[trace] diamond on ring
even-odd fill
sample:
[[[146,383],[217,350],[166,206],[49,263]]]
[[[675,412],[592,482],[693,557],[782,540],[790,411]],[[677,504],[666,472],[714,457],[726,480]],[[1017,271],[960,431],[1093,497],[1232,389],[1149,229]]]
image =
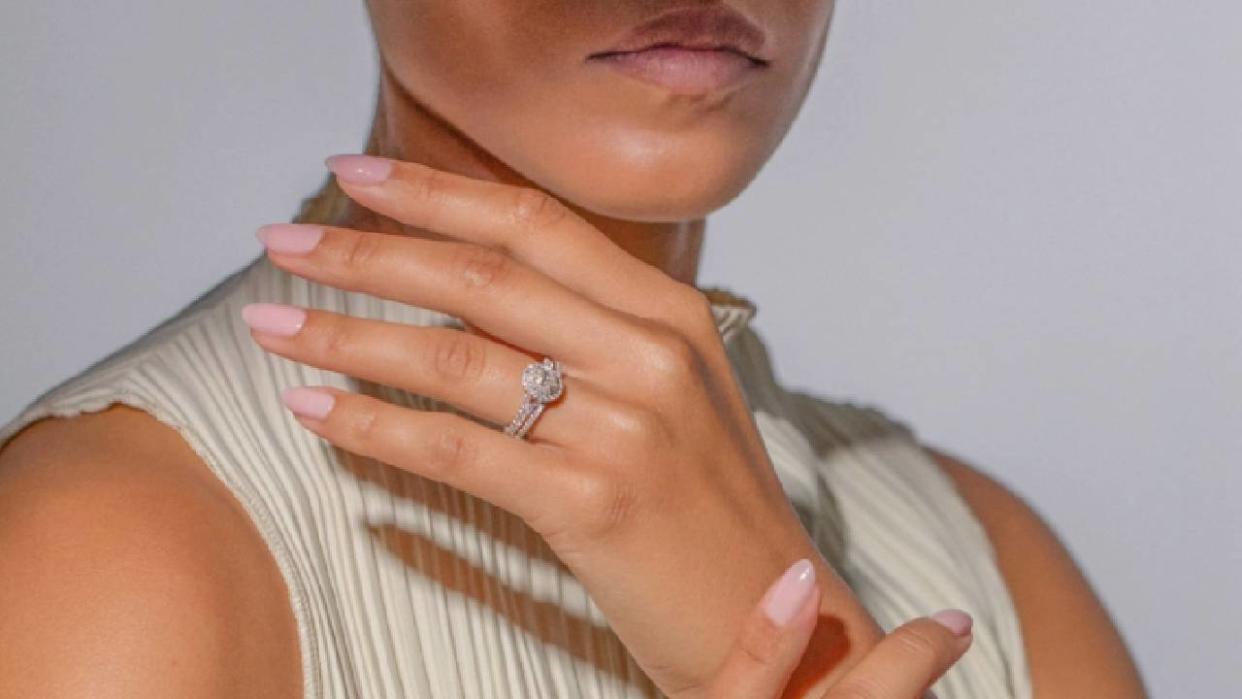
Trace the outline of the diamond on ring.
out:
[[[552,402],[559,397],[563,389],[562,379],[558,362],[545,358],[542,362],[532,363],[525,368],[522,374],[522,385],[528,395],[542,403]]]
[[[524,392],[522,402],[515,417],[504,430],[506,434],[520,438],[524,438],[543,411],[546,405],[558,399],[563,391],[563,380],[560,363],[546,357],[542,361],[530,364],[523,370],[521,378]]]

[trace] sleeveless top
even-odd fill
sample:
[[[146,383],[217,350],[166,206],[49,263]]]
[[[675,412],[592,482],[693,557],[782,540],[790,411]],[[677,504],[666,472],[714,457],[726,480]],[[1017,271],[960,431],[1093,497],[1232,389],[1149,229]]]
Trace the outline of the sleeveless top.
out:
[[[27,424],[47,416],[71,416],[121,403],[143,410],[175,429],[242,503],[278,564],[297,622],[305,698],[466,697],[595,699],[662,696],[626,651],[582,585],[559,563],[545,542],[514,515],[461,491],[335,447],[300,425],[279,401],[279,391],[287,386],[319,384],[360,391],[418,409],[454,410],[431,399],[287,360],[259,348],[239,316],[242,305],[254,301],[280,302],[396,322],[461,326],[459,320],[443,313],[318,284],[284,272],[260,255],[158,326],[39,396],[0,430],[0,446]],[[967,654],[933,688],[945,699],[1027,699],[1032,694],[1018,620],[985,533],[947,476],[921,449],[910,426],[869,405],[789,391],[777,383],[763,342],[750,322],[757,308],[746,298],[718,286],[707,290],[722,338],[786,493],[815,543],[886,632],[911,618],[947,607],[963,608],[974,616],[974,642]]]

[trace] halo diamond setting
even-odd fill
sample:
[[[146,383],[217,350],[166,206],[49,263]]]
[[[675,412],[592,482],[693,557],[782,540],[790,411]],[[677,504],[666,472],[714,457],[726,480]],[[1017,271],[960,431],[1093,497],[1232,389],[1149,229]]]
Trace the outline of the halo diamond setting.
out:
[[[529,364],[522,373],[522,384],[526,394],[542,403],[547,403],[556,400],[562,393],[563,385],[558,363],[546,357],[542,362]]]
[[[548,403],[554,402],[562,395],[564,386],[560,363],[546,356],[542,361],[529,364],[522,372],[521,380],[524,392],[521,404],[515,416],[504,430],[506,434],[522,439],[529,431]]]

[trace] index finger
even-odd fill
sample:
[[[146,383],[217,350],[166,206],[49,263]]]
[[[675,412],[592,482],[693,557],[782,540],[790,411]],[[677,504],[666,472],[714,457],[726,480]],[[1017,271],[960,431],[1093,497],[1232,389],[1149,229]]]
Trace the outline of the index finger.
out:
[[[835,684],[823,699],[843,699],[859,696],[864,692],[879,699],[907,699],[920,696],[960,659],[972,643],[971,618],[960,610],[945,610],[929,617],[920,617],[904,623],[886,636]]]
[[[368,155],[336,155],[326,161],[344,192],[363,206],[405,224],[471,242],[497,248],[593,300],[636,315],[648,316],[653,310],[653,300],[670,299],[690,287],[675,281],[661,270],[628,253],[556,197],[535,188],[477,179],[424,165]]]

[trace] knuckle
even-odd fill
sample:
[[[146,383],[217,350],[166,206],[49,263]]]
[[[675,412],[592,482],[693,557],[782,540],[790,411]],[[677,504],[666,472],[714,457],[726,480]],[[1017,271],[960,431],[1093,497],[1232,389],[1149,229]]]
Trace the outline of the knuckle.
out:
[[[603,474],[583,479],[580,504],[586,513],[586,525],[583,530],[595,539],[604,538],[621,530],[634,520],[639,500],[637,489],[634,484],[625,478]]]
[[[315,352],[325,360],[338,360],[350,357],[352,349],[352,337],[342,322],[338,319],[329,319],[325,317],[315,324],[315,332],[311,335],[315,338],[313,343]]]
[[[484,289],[497,286],[512,271],[512,258],[500,251],[492,248],[463,243],[455,261],[456,277],[463,287],[470,289]]]
[[[410,190],[411,196],[419,207],[425,207],[442,199],[446,190],[446,183],[440,170],[433,168],[419,168],[419,173],[411,175]]]
[[[609,442],[609,451],[622,456],[622,460],[633,463],[640,452],[667,444],[668,438],[668,428],[662,416],[653,410],[640,406],[623,405],[615,408],[607,413],[605,419],[613,437]]]
[[[697,370],[698,362],[696,350],[690,341],[678,333],[666,330],[658,330],[650,333],[646,343],[647,366],[665,381],[672,378],[689,376]]]
[[[557,198],[541,190],[528,187],[520,187],[515,191],[511,209],[512,220],[518,230],[523,233],[532,233],[556,225],[566,218],[570,212],[567,206]]]
[[[899,645],[904,655],[921,663],[928,663],[939,660],[948,654],[948,650],[935,635],[917,625],[906,625],[893,634],[893,641]]]
[[[476,381],[483,375],[486,362],[486,351],[483,344],[476,341],[474,337],[462,332],[454,331],[436,344],[433,354],[433,369],[441,379],[454,382],[467,381]]]
[[[678,291],[674,293],[674,298],[678,306],[694,321],[712,320],[714,316],[710,299],[704,291],[688,284],[679,283]]]
[[[437,426],[430,441],[427,468],[432,472],[441,475],[460,471],[476,460],[477,454],[477,445],[460,428],[449,425]]]
[[[688,337],[714,345],[719,342],[719,325],[711,298],[706,292],[688,284],[681,284],[682,290],[677,304],[678,308],[676,317],[680,319],[677,327],[683,328]]]
[[[377,234],[362,232],[356,232],[347,238],[342,249],[340,260],[342,266],[348,271],[363,271],[372,265],[378,258],[383,246],[383,239]]]
[[[349,413],[343,428],[350,443],[357,444],[363,444],[375,438],[379,431],[380,421],[379,411],[373,406],[363,404],[355,406]]]

